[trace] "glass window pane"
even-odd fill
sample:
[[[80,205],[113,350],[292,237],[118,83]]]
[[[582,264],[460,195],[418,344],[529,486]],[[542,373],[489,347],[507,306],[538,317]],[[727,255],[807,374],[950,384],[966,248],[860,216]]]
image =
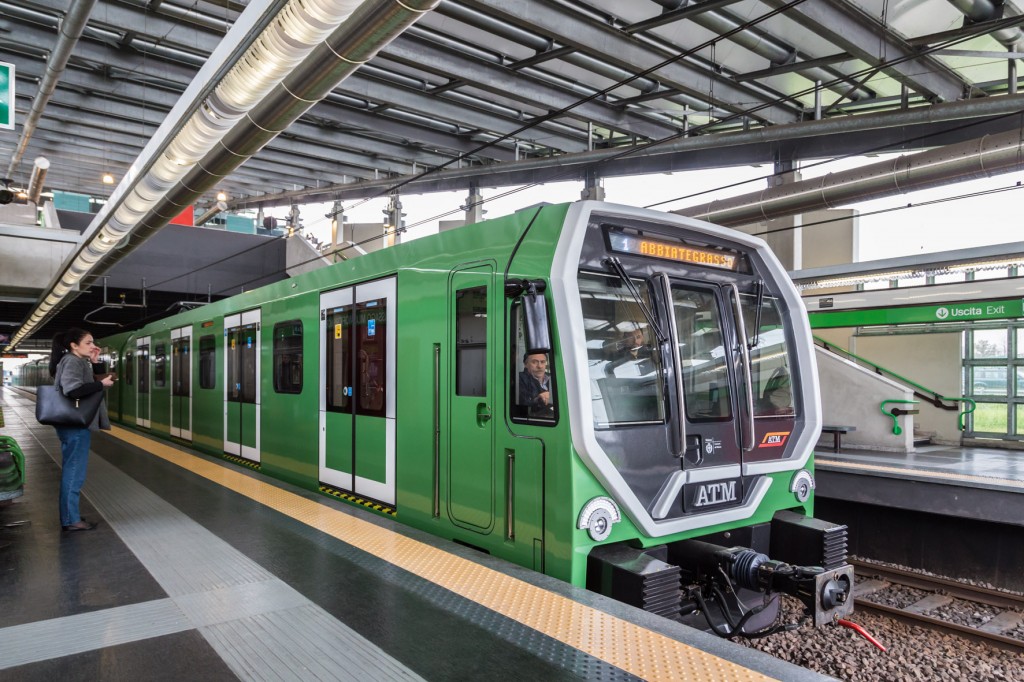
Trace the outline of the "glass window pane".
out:
[[[1015,406],[1016,414],[1016,435],[1024,435],[1024,405],[1019,405],[1019,404]]]
[[[1007,331],[1004,329],[994,329],[992,330],[976,330],[972,333],[973,341],[973,358],[978,359],[1007,358]]]
[[[581,274],[579,282],[591,388],[592,407],[596,426],[601,427],[617,424],[664,422],[664,411],[662,362],[653,333],[641,308],[628,289],[615,277]],[[653,309],[647,282],[637,280],[636,285],[648,309]]]
[[[1024,358],[1024,328],[1018,328],[1014,330],[1016,335],[1016,357],[1020,358]]]
[[[150,364],[149,345],[138,346],[137,354],[139,374],[138,381],[138,393],[145,394],[149,393]]]
[[[273,359],[274,369],[273,374],[275,392],[297,394],[302,392],[302,376],[303,362],[302,349],[303,329],[301,320],[292,320],[285,322],[279,323],[274,326],[273,348]]]
[[[358,399],[356,405],[357,415],[385,416],[386,397],[387,355],[386,351],[387,329],[386,321],[387,313],[386,298],[359,303],[356,310],[356,335],[358,359],[357,390]]]
[[[973,428],[975,433],[1007,434],[1008,420],[1007,405],[1002,403],[979,403],[976,408],[975,412],[971,415],[973,420]]]
[[[975,366],[970,368],[970,385],[972,394],[978,396],[1007,396],[1007,367],[993,367]]]
[[[166,346],[162,344],[157,344],[154,349],[154,354],[153,363],[154,367],[153,376],[153,383],[155,388],[162,388],[166,387],[167,380],[166,361]]]
[[[135,366],[134,353],[128,352],[125,357],[125,368],[124,368],[127,385],[132,386],[134,382],[134,370]]]
[[[351,380],[351,353],[349,352],[351,328],[351,306],[344,306],[328,311],[326,319],[326,356],[327,360],[326,403],[328,411],[350,412]]]
[[[725,336],[716,297],[712,291],[673,286],[673,306],[679,339],[687,417],[694,421],[703,421],[727,419],[731,417],[731,405],[730,386]]]
[[[241,402],[255,404],[257,379],[256,374],[257,344],[257,324],[248,324],[238,330],[240,355]]]
[[[750,350],[750,355],[755,411],[755,416],[786,416],[795,417],[794,395],[784,327],[777,300],[766,295],[762,301],[759,332],[757,336],[757,345]],[[755,325],[757,321],[756,296],[744,294],[741,298],[743,306],[744,320],[750,343],[754,340]]]
[[[190,363],[189,340],[183,338],[172,341],[172,367],[173,365],[172,387],[173,395],[178,396],[188,396],[190,392],[191,366]]]
[[[487,396],[487,290],[486,285],[458,290],[456,295],[456,394],[462,396]]]
[[[200,356],[200,387],[203,389],[211,389],[215,388],[216,380],[216,341],[214,335],[205,335],[200,338],[199,344]]]
[[[512,306],[512,356],[509,364],[513,375],[509,384],[512,390],[511,405],[512,417],[518,420],[538,420],[550,425],[557,420],[557,404],[555,387],[551,371],[551,357],[549,353],[527,354],[522,304],[518,301]]]

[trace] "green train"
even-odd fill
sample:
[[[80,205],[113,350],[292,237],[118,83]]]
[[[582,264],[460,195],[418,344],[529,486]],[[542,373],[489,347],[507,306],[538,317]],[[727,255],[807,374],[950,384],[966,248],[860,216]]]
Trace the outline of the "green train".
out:
[[[762,240],[671,214],[606,203],[586,202],[531,207],[507,216],[404,243],[204,306],[101,340],[105,359],[120,378],[108,397],[112,420],[234,461],[293,484],[366,505],[398,521],[675,619],[695,622],[725,636],[763,634],[779,628],[777,592],[800,597],[818,625],[833,622],[851,611],[852,570],[846,562],[845,528],[813,519],[813,450],[821,425],[816,369],[805,310],[785,272]]]

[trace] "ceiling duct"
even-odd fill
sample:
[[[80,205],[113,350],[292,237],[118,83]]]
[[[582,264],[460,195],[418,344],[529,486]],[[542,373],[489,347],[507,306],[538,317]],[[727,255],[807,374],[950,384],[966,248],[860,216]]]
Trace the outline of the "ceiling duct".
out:
[[[35,159],[31,176],[27,191],[27,200],[34,204],[38,205],[46,175],[51,163],[44,157],[40,156]]]
[[[218,201],[206,211],[194,220],[194,226],[201,226],[220,213],[227,210],[227,204],[223,201]]]
[[[965,15],[967,22],[976,23],[1017,16],[1021,14],[1020,10],[1015,7],[1012,2],[1008,2],[985,0],[947,0]],[[1024,35],[1021,28],[1016,26],[995,30],[991,35],[1002,44],[1012,50]]]
[[[85,276],[99,274],[155,232],[260,149],[402,31],[435,6],[439,0],[376,0],[340,2],[335,0],[293,0],[285,5],[198,108],[156,157],[148,171],[108,203],[117,207],[101,212],[88,230],[92,237],[79,250],[11,341],[12,348],[48,318]],[[111,252],[112,247],[131,234],[131,246]]]
[[[911,155],[902,155],[897,158],[813,179],[781,185],[727,199],[714,201],[672,211],[677,214],[701,219],[724,226],[746,225],[824,208],[833,208],[855,202],[865,201],[1012,172],[1024,168],[1024,137],[1018,129]]]
[[[6,176],[13,178],[46,106],[56,88],[74,48],[84,30],[90,13],[96,0],[70,0],[70,7],[68,13],[60,23],[57,41],[46,65],[46,72],[39,84],[28,115],[25,120],[18,146],[12,156]]]

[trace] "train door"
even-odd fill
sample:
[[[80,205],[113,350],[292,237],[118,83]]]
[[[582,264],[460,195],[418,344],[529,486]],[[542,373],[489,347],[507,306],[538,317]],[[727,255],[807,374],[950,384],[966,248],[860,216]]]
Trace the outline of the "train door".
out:
[[[395,505],[395,446],[396,434],[395,411],[395,281],[394,277],[321,294],[321,350],[319,475],[322,483],[354,492],[358,495]]]
[[[260,395],[260,361],[261,355],[260,332],[261,311],[256,309],[225,317],[224,324],[225,348],[225,371],[224,452],[240,456],[255,462],[260,462],[260,424],[259,417]]]
[[[151,337],[143,337],[136,340],[136,424],[142,427],[149,428],[151,422],[150,418],[151,404],[151,368],[150,355]]]
[[[752,414],[745,404],[746,390],[738,385],[737,378],[744,376],[737,362],[738,335],[735,330],[738,296],[731,288],[686,281],[672,280],[670,287],[682,369],[681,376],[685,409],[687,441],[683,465],[686,470],[707,470],[694,478],[693,495],[684,494],[684,506],[687,511],[731,500],[709,500],[699,497],[708,494],[709,487],[698,484],[703,481],[733,479],[738,481],[714,489],[716,495],[726,495],[733,500],[742,498],[738,480],[744,451],[743,438],[753,438],[753,433],[747,433]]]
[[[191,387],[192,368],[191,361],[191,348],[192,332],[190,326],[171,330],[171,398],[170,431],[171,435],[190,441],[192,436],[191,425],[192,396]]]
[[[448,437],[448,513],[454,523],[477,530],[490,530],[494,521],[494,394],[494,315],[490,314],[493,306],[493,265],[483,265],[452,271],[449,282],[449,398],[450,402]]]

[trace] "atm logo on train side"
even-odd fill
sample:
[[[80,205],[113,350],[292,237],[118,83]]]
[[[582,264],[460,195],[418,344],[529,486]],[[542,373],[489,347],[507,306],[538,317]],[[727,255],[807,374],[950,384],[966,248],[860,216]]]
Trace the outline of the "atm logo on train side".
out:
[[[772,447],[780,447],[784,445],[788,438],[791,432],[770,432],[765,434],[763,439],[759,446],[763,448]]]

